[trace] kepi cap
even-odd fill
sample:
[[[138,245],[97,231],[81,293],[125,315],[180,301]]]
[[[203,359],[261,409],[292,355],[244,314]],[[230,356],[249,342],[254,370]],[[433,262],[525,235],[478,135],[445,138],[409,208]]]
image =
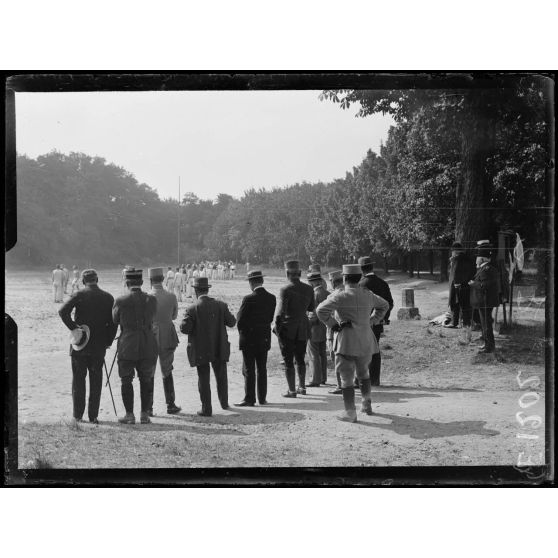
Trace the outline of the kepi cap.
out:
[[[300,262],[297,260],[290,260],[285,262],[285,270],[288,271],[300,271]]]
[[[135,268],[130,266],[125,272],[125,279],[128,280],[141,280],[143,277],[143,270],[139,269],[135,269]]]
[[[153,268],[149,268],[148,271],[148,277],[151,279],[157,277],[164,277],[164,271],[162,267],[155,267]]]

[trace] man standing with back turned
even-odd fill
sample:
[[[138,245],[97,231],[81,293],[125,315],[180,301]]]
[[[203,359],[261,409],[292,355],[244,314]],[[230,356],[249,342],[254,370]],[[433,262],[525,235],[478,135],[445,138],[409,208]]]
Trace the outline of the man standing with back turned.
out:
[[[153,323],[157,309],[157,299],[153,296],[142,291],[141,287],[143,283],[142,271],[132,268],[126,271],[126,285],[129,293],[116,299],[112,312],[114,324],[120,324],[121,332],[117,345],[119,375],[121,379],[121,392],[126,415],[118,420],[125,424],[135,424],[133,379],[137,370],[140,386],[141,410],[140,420],[142,424],[150,423],[149,414],[153,404],[153,380],[158,354],[157,343],[153,327]]]
[[[279,301],[276,314],[274,330],[278,338],[280,349],[284,360],[285,372],[288,386],[288,390],[282,397],[294,398],[299,394],[306,395],[305,379],[306,373],[305,357],[307,344],[310,334],[310,325],[306,314],[315,310],[313,287],[300,281],[301,271],[299,261],[292,260],[285,263],[286,276],[290,282],[281,288],[279,294]],[[298,388],[295,387],[295,375],[294,360],[296,364],[298,377]]]
[[[70,351],[73,380],[72,381],[73,418],[81,422],[85,408],[85,397],[86,393],[85,378],[89,371],[89,390],[88,413],[89,421],[97,425],[102,387],[102,372],[106,348],[110,347],[115,337],[117,328],[112,319],[112,308],[114,300],[111,294],[99,289],[97,272],[93,269],[85,269],[82,274],[84,289],[76,291],[74,295],[60,308],[59,315],[66,326],[71,330],[73,339]],[[73,320],[71,312],[75,310]]]
[[[260,405],[266,404],[267,386],[267,356],[271,346],[271,324],[273,320],[276,304],[276,298],[263,287],[263,275],[261,271],[253,271],[248,273],[248,280],[252,293],[244,297],[237,315],[237,325],[239,332],[239,347],[243,355],[243,372],[245,384],[245,395],[243,400],[235,406],[254,406],[256,398],[256,368],[257,370],[257,388],[258,400]]]
[[[321,321],[338,333],[334,344],[336,372],[338,370],[341,380],[345,412],[338,419],[347,422],[357,422],[354,384],[355,370],[358,378],[362,396],[362,412],[371,415],[371,387],[368,367],[373,353],[378,352],[378,344],[370,326],[380,323],[389,308],[388,302],[370,291],[359,286],[361,275],[361,267],[357,264],[343,265],[344,290],[334,292],[317,308],[316,313]]]
[[[163,267],[158,268],[150,268],[148,271],[152,289],[150,294],[157,298],[157,311],[154,320],[154,330],[157,342],[159,362],[163,379],[163,385],[168,414],[176,414],[182,409],[175,404],[175,393],[173,375],[173,366],[175,350],[179,343],[178,336],[173,321],[178,317],[178,305],[176,296],[163,288],[164,274]],[[152,407],[148,415],[153,416]]]
[[[309,320],[311,328],[311,333],[308,345],[308,352],[312,374],[312,378],[309,387],[318,387],[322,384],[327,384],[327,328],[318,318],[315,312],[309,312]],[[314,291],[314,302],[316,307],[330,295],[324,286],[325,281],[323,279],[320,271],[310,271],[307,275],[307,279]]]
[[[385,314],[381,322],[372,326],[373,332],[378,344],[379,349],[380,338],[384,330],[383,323],[388,323],[391,310],[393,309],[394,303],[389,286],[386,281],[376,275],[373,271],[373,263],[371,257],[361,257],[358,262],[361,266],[363,276],[359,284],[388,302],[389,308]],[[380,386],[381,360],[381,353],[378,349],[378,352],[373,354],[369,367],[371,386]]]

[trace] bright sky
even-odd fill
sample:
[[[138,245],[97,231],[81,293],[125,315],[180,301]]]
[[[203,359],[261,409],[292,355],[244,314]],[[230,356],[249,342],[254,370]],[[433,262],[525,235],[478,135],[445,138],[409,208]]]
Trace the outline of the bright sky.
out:
[[[378,114],[364,118],[355,118],[357,106],[345,111],[331,102],[318,100],[319,91],[219,91],[52,93],[16,93],[17,152],[34,158],[55,149],[64,153],[76,151],[99,156],[128,170],[139,180],[157,190],[161,198],[177,197],[179,175],[182,193],[192,191],[202,198],[214,198],[223,191],[239,198],[247,188],[285,186],[304,181],[328,181],[340,177],[360,163],[369,149],[379,152],[380,142],[385,141],[392,119]]]

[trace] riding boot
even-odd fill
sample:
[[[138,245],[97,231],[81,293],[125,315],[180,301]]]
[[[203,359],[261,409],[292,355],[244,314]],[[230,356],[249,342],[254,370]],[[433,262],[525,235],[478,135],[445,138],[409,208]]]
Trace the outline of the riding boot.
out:
[[[167,406],[172,406],[175,402],[175,396],[173,376],[171,372],[166,378],[163,378],[163,384],[165,399]]]
[[[297,364],[296,368],[298,379],[298,386],[297,393],[305,395],[306,393],[306,386],[305,382],[306,372],[306,367],[305,363],[301,364]]]
[[[140,390],[141,408],[141,412],[147,414],[151,411],[153,404],[153,378],[143,379],[145,380],[140,379]]]
[[[288,393],[292,395],[293,393],[296,398],[296,388],[295,375],[295,371],[294,367],[285,367],[285,374],[288,386]]]
[[[371,379],[365,379],[360,381],[360,388],[362,397],[362,401],[361,412],[365,413],[368,415],[372,415],[371,398]]]
[[[126,413],[129,414],[133,414],[134,406],[134,390],[132,382],[132,378],[126,377],[122,378],[121,391],[122,399]]]
[[[342,388],[343,392],[343,398],[345,410],[343,414],[338,417],[339,420],[352,423],[357,421],[356,409],[355,404],[355,390],[354,385],[350,387]]]

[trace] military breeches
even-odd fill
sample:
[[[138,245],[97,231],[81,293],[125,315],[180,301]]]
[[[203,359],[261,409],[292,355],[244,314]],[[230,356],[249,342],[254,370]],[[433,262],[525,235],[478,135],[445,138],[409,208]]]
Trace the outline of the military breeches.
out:
[[[73,353],[71,357],[72,375],[72,385],[73,415],[77,420],[82,418],[85,410],[86,388],[86,376],[89,371],[89,387],[88,416],[90,420],[96,419],[98,415],[102,388],[102,373],[104,357],[104,353],[95,355],[84,355]]]
[[[371,355],[363,356],[355,356],[336,354],[335,357],[335,367],[340,379],[342,388],[353,387],[354,385],[355,372],[359,381],[369,379],[369,364],[371,359]]]
[[[172,374],[175,351],[175,349],[159,349],[159,353],[158,357],[161,370],[163,378],[167,378],[168,376]]]

